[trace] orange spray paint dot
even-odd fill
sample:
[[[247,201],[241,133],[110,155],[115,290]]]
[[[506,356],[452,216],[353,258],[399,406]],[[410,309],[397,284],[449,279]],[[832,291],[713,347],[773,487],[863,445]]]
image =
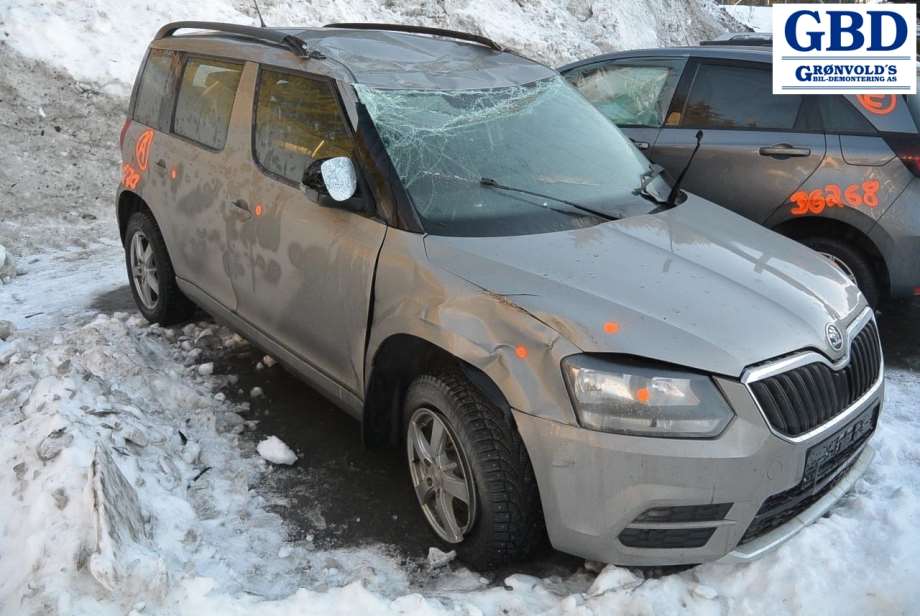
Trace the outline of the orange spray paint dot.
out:
[[[615,334],[619,332],[620,328],[619,324],[617,322],[609,321],[604,323],[603,328],[604,332],[608,334]]]
[[[255,215],[258,217],[262,216],[263,212],[263,205],[261,204],[256,204],[255,209]]]
[[[518,358],[523,359],[527,358],[528,354],[527,348],[519,344],[515,349],[515,353]]]
[[[171,179],[174,180],[176,179],[177,175],[177,170],[174,166],[171,170],[170,175]]]
[[[636,391],[635,397],[638,401],[644,404],[648,402],[650,397],[650,393],[648,388],[641,388]]]

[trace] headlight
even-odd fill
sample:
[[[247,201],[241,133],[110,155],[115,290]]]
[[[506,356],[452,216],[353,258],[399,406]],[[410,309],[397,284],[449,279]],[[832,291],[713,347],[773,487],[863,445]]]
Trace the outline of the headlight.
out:
[[[703,375],[625,363],[620,364],[586,355],[575,355],[564,359],[562,363],[563,372],[579,421],[583,427],[594,430],[636,435],[678,438],[701,438],[714,437],[721,433],[732,419],[733,413],[711,379]]]

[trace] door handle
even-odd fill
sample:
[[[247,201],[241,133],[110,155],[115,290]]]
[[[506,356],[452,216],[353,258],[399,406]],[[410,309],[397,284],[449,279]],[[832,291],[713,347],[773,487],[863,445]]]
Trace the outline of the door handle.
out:
[[[160,169],[165,170],[167,165],[164,159],[160,159],[155,162],[157,167],[162,168]]]
[[[251,212],[248,203],[242,199],[238,199],[230,203],[231,205],[240,210],[241,210],[251,217]]]
[[[810,148],[796,147],[789,144],[776,144],[776,145],[761,147],[759,150],[760,155],[764,156],[779,157],[802,157],[809,156],[811,152]]]
[[[648,142],[640,141],[631,138],[631,140],[636,147],[640,150],[644,151],[649,149],[650,145]]]

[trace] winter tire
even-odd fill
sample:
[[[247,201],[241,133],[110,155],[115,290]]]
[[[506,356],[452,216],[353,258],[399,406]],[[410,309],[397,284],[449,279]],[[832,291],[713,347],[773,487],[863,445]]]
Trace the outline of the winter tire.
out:
[[[477,569],[490,569],[526,557],[544,543],[545,530],[536,482],[527,452],[509,413],[491,405],[458,370],[418,377],[408,389],[404,411],[405,441],[412,483],[424,515],[431,528],[447,549],[455,549],[462,560]]]
[[[156,223],[148,213],[138,212],[131,216],[126,227],[124,242],[127,272],[133,297],[139,310],[148,321],[169,325],[184,321],[191,317],[195,308],[193,303],[185,297],[177,286],[174,271],[162,235]]]

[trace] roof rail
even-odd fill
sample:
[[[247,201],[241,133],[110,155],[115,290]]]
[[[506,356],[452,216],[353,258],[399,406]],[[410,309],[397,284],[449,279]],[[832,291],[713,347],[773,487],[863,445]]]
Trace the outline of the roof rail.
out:
[[[301,57],[319,59],[324,59],[324,55],[317,51],[310,49],[302,39],[294,35],[270,28],[264,28],[252,26],[214,22],[192,21],[181,21],[170,23],[162,27],[155,36],[153,40],[159,40],[172,36],[179,30],[187,29],[206,30],[230,34],[240,36],[284,46],[296,55]]]
[[[730,33],[719,37],[713,40],[701,41],[699,45],[706,46],[760,46],[767,47],[772,46],[772,34],[761,32],[746,32],[742,33]]]
[[[508,50],[489,38],[483,36],[470,33],[432,27],[398,24],[370,23],[334,23],[326,24],[323,28],[336,28],[366,30],[380,30],[432,35],[478,43],[496,51],[503,52]]]

